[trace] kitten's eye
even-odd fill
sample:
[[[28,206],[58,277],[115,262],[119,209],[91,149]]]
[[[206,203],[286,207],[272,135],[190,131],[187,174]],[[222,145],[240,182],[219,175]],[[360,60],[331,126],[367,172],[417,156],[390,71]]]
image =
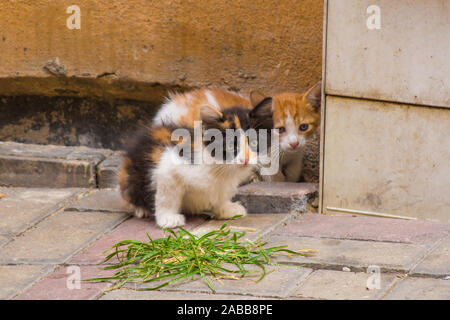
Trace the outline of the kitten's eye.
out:
[[[309,127],[309,124],[304,124],[306,123],[302,124],[299,126],[299,130],[302,131],[307,131]]]
[[[278,129],[280,134],[284,133],[286,131],[285,127],[279,127]]]

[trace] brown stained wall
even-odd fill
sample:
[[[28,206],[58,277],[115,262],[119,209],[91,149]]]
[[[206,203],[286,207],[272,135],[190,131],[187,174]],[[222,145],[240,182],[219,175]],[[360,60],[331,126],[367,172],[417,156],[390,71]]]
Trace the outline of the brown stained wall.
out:
[[[2,0],[0,14],[0,95],[35,95],[116,98],[151,101],[165,93],[165,88],[215,86],[237,89],[246,94],[250,88],[258,88],[270,93],[285,91],[302,91],[320,79],[321,71],[322,13],[323,2],[319,0],[148,0],[113,1],[109,0]],[[69,30],[66,26],[66,7],[75,4],[81,8],[81,30]]]

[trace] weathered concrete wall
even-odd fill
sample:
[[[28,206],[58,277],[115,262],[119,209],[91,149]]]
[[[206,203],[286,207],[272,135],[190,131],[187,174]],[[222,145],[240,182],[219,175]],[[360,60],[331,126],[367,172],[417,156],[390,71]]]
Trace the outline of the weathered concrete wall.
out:
[[[50,97],[42,96],[0,96],[0,141],[13,141],[26,143],[49,144],[55,144],[69,146],[86,146],[94,148],[101,148],[120,149],[127,143],[129,134],[152,118],[157,109],[158,105],[149,102],[123,99],[115,99],[111,102],[89,98],[57,96]]]
[[[0,95],[35,95],[116,98],[139,100],[154,100],[171,87],[217,86],[237,89],[245,93],[252,88],[259,88],[269,93],[284,91],[302,91],[320,79],[321,69],[322,15],[322,0],[253,0],[133,0],[121,1],[99,0],[61,0],[57,1],[39,0],[3,0],[0,15]],[[73,13],[65,13],[70,5],[78,5],[81,11],[80,29],[68,29],[67,22]]]

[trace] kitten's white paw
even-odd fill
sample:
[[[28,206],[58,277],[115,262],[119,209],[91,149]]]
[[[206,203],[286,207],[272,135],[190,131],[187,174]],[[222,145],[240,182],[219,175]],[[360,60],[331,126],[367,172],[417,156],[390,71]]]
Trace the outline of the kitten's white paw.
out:
[[[240,215],[244,216],[248,213],[247,212],[244,206],[243,206],[238,202],[233,202],[229,201],[221,206],[216,210],[214,210],[215,218],[220,219],[227,219],[231,218],[236,215]]]
[[[136,207],[134,213],[136,217],[141,218],[148,218],[150,216],[151,212],[148,210],[144,208],[140,207],[137,208]]]
[[[185,216],[181,214],[172,212],[170,211],[159,211],[161,212],[156,212],[155,217],[156,215],[156,222],[159,227],[164,228],[173,228],[177,227],[182,226],[185,224]]]

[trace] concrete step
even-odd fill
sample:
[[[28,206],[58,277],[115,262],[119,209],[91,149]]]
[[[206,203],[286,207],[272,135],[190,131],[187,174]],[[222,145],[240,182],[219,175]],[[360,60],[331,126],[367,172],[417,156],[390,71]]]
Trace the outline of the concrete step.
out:
[[[121,152],[104,149],[96,149],[84,147],[71,147],[61,146],[24,144],[12,142],[0,142],[0,186],[17,187],[74,188],[117,188],[117,173],[120,167],[122,156]],[[234,199],[241,202],[247,209],[249,213],[270,213],[307,212],[317,211],[316,200],[318,196],[318,185],[314,183],[255,182],[240,187],[238,193]]]
[[[28,187],[49,187],[53,188],[80,187],[89,188],[103,186],[109,187],[116,184],[111,179],[111,163],[118,157],[117,152],[105,149],[96,149],[84,147],[72,147],[49,145],[44,145],[24,144],[12,142],[0,142],[0,186]]]
[[[234,200],[240,201],[247,209],[248,213],[284,213],[295,212],[299,213],[310,212],[317,212],[318,184],[314,183],[270,182],[255,182],[241,186]]]

